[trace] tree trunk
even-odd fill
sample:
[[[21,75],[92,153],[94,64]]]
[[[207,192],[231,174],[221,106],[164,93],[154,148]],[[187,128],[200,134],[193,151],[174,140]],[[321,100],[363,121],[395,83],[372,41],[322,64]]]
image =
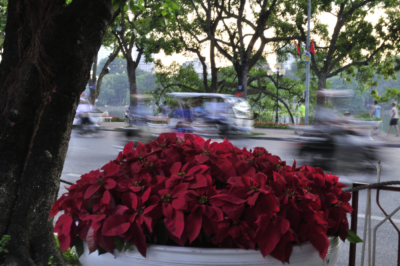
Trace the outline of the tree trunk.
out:
[[[241,92],[242,96],[241,97],[245,99],[247,99],[247,79],[248,71],[247,66],[239,65],[238,64],[235,68],[237,73],[238,79],[238,85],[237,92]],[[239,86],[241,86],[241,90],[239,90]]]
[[[216,93],[218,89],[218,70],[220,70],[216,67],[215,58],[215,47],[212,42],[210,46],[210,55],[211,73],[211,81],[210,90],[212,93]]]
[[[129,87],[130,95],[135,94],[137,94],[136,74],[136,72],[137,65],[135,62],[135,61],[127,59],[127,71],[129,82]],[[130,97],[130,105],[135,106],[137,105],[137,101],[136,98]]]
[[[326,76],[322,74],[318,76],[318,91],[321,90],[326,89]],[[325,104],[325,97],[320,95],[318,96],[317,97],[317,106],[324,106]]]
[[[93,106],[95,105],[95,102],[98,96],[96,93],[97,89],[96,87],[97,79],[97,70],[98,58],[97,53],[94,57],[93,62],[92,76],[90,80],[89,87],[90,94],[89,97],[90,101]]]
[[[37,0],[31,5],[27,5],[24,0],[9,1],[3,60],[0,65],[0,234],[0,239],[4,234],[12,237],[7,248],[9,252],[5,257],[4,265],[47,265],[50,261],[55,265],[65,264],[57,250],[52,230],[54,225],[49,217],[50,209],[58,194],[60,178],[68,146],[73,119],[80,95],[86,86],[93,57],[98,51],[112,15],[111,0],[75,0],[65,7],[63,1]],[[17,38],[20,33],[22,38]]]

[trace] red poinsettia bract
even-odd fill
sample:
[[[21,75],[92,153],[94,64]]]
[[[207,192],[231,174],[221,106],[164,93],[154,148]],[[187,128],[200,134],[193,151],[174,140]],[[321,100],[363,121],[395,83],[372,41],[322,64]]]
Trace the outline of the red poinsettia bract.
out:
[[[90,252],[100,249],[111,252],[116,248],[121,248],[121,243],[136,245],[141,255],[146,256],[146,244],[151,243],[188,246],[221,247],[252,249],[259,249],[263,256],[271,255],[283,262],[289,262],[293,244],[309,241],[318,251],[322,259],[326,256],[329,245],[328,235],[339,236],[343,241],[346,237],[348,230],[347,214],[353,211],[349,203],[351,196],[348,192],[342,192],[343,184],[339,183],[338,177],[324,173],[321,169],[307,166],[297,167],[295,161],[292,167],[263,148],[257,148],[253,150],[239,149],[226,140],[221,143],[207,141],[195,135],[170,133],[162,134],[152,142],[145,144],[139,144],[135,150],[132,143],[127,144],[114,161],[110,162],[101,168],[84,175],[59,199],[53,205],[50,215],[54,216],[60,211],[64,212],[59,218],[54,228],[57,232],[62,252],[82,240],[87,242]]]

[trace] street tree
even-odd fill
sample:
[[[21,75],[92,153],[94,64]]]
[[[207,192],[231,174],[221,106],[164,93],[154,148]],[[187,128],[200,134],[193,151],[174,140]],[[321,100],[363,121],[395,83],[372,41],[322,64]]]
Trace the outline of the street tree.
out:
[[[112,52],[108,56],[105,62],[100,67],[98,64],[98,54],[96,54],[93,60],[92,73],[88,83],[90,92],[89,96],[90,102],[94,105],[96,102],[96,100],[99,96],[101,91],[101,87],[104,76],[109,73],[109,65],[113,62],[120,52],[121,48],[117,41],[112,34],[109,27],[103,41],[102,45],[112,49]],[[115,12],[111,22],[111,24],[120,13],[120,10],[118,10]]]
[[[171,54],[172,49],[168,46],[174,45],[163,38],[159,38],[160,34],[154,31],[159,23],[168,23],[168,22],[160,19],[160,14],[158,14],[158,10],[161,6],[160,1],[146,1],[144,5],[140,8],[134,8],[130,11],[126,10],[122,10],[119,17],[112,26],[112,32],[119,44],[123,56],[126,60],[127,64],[127,73],[129,81],[130,94],[137,94],[138,92],[135,73],[141,61],[149,62],[153,61],[152,54],[157,53],[162,49],[168,54]],[[179,9],[177,5],[171,1],[169,1],[171,10]]]
[[[1,258],[0,264],[11,265],[48,265],[50,261],[55,265],[65,265],[56,245],[53,233],[53,223],[49,216],[50,209],[58,194],[61,174],[68,147],[73,120],[80,96],[88,81],[93,57],[97,54],[114,12],[111,0],[74,0],[70,1],[60,0],[9,0],[7,10],[7,22],[5,30],[4,52],[0,66],[0,217],[0,238],[7,234],[11,237],[7,248],[9,253]],[[114,0],[114,5],[117,9],[126,5],[126,0]],[[158,8],[159,16],[163,13],[170,14],[168,5]],[[129,1],[131,6],[142,5],[140,1]]]
[[[237,1],[231,0],[204,1],[200,0],[190,0],[195,11],[195,14],[203,30],[207,35],[211,42],[222,56],[227,60],[231,62],[237,74],[237,87],[241,86],[242,93],[243,97],[247,98],[247,77],[250,70],[254,67],[257,62],[265,53],[266,47],[277,45],[275,43],[288,42],[294,38],[299,38],[298,30],[294,23],[289,23],[281,19],[286,12],[286,6],[288,1],[278,0],[259,0],[261,1],[241,0]],[[273,37],[268,37],[267,32],[273,32]]]
[[[218,88],[218,73],[219,69],[216,63],[218,59],[221,59],[221,55],[217,53],[214,43],[210,41],[210,39],[207,34],[203,31],[201,23],[194,14],[195,11],[190,1],[182,0],[180,4],[182,8],[177,12],[176,19],[169,24],[172,25],[171,30],[166,31],[173,36],[179,36],[179,39],[186,51],[195,54],[202,66],[202,76],[204,91],[210,93],[217,92]],[[220,12],[210,23],[212,30],[210,34],[215,34],[219,19],[221,18],[217,16],[222,14]],[[208,55],[204,56],[204,50],[209,50]],[[207,61],[211,64],[208,66]]]
[[[399,52],[400,44],[400,18],[399,1],[367,0],[341,1],[313,1],[312,8],[312,20],[311,39],[316,40],[316,54],[312,56],[311,69],[318,78],[318,90],[326,88],[327,79],[335,76],[341,74],[350,78],[358,75],[364,66],[384,64],[384,74],[389,75],[394,74],[394,65],[387,64],[386,60],[390,59],[393,55]],[[297,38],[303,45],[306,41],[307,29],[307,1],[303,0],[297,2],[296,8],[297,12],[295,15],[288,13],[286,17],[288,21],[294,21],[290,18],[293,18],[301,34],[301,38]],[[318,103],[323,104],[325,98],[319,97]],[[329,26],[334,24],[332,31],[329,31]],[[373,19],[368,19],[368,15],[373,16]]]

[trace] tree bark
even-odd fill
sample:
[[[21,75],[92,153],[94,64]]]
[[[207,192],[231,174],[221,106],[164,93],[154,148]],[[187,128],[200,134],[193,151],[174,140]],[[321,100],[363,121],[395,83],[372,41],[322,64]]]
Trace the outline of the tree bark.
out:
[[[127,71],[129,82],[129,87],[130,95],[135,94],[137,94],[136,74],[136,70],[140,62],[142,54],[143,54],[143,49],[139,48],[137,50],[138,53],[136,58],[134,62],[132,55],[126,57],[127,65]],[[135,106],[137,105],[137,99],[132,97],[130,97],[130,105]]]
[[[135,94],[137,94],[136,74],[136,70],[137,66],[135,62],[136,61],[128,60],[127,58],[127,71],[129,82],[129,87],[130,95]],[[130,104],[134,106],[136,105],[136,101],[131,98],[131,100]]]
[[[5,257],[4,265],[48,265],[50,260],[55,265],[64,265],[63,260],[57,249],[52,231],[53,223],[49,216],[50,209],[58,194],[61,174],[68,146],[74,115],[81,94],[86,86],[93,58],[98,51],[112,15],[111,0],[75,0],[66,7],[63,1],[43,0],[36,0],[28,6],[24,0],[9,1],[3,60],[0,65],[0,234],[0,239],[4,234],[12,237],[7,248],[9,252]]]
[[[210,46],[210,55],[211,73],[211,81],[210,90],[212,93],[216,93],[218,89],[218,70],[220,70],[216,67],[215,56],[215,47],[213,43],[211,43]]]
[[[242,93],[242,98],[247,99],[247,78],[248,72],[247,65],[236,65],[235,68],[238,78],[238,86],[241,86],[241,90],[238,89],[240,88],[237,88],[237,91]]]
[[[97,70],[98,58],[97,54],[96,54],[93,59],[93,64],[92,75],[89,84],[89,89],[90,93],[89,97],[90,101],[93,106],[95,105],[95,102],[98,96],[96,93],[97,89],[96,90],[97,76]],[[90,88],[90,86],[94,86],[94,89]]]
[[[326,89],[326,75],[322,74],[321,74],[319,75],[318,76],[318,91],[321,90]],[[317,98],[317,105],[320,106],[324,106],[325,104],[325,97],[320,95],[318,95]]]

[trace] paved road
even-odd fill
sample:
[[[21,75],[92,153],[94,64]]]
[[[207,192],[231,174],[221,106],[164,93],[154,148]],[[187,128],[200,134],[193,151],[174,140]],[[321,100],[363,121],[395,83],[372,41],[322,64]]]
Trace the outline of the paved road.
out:
[[[61,178],[70,182],[74,182],[78,179],[80,175],[99,168],[103,165],[116,157],[119,152],[112,146],[120,144],[118,132],[107,131],[103,138],[77,137],[74,133],[71,137],[67,156]],[[385,224],[378,230],[377,249],[377,265],[396,265],[397,241],[398,237],[395,231],[391,225]],[[286,160],[288,164],[292,164],[293,159],[297,157],[292,151],[293,147],[291,142],[277,141],[240,139],[236,140],[231,140],[233,144],[241,148],[245,146],[249,148],[260,146],[265,148],[273,154],[279,155],[282,159]],[[400,150],[392,148],[382,148],[382,174],[381,181],[385,181],[400,180]],[[349,184],[356,182],[362,182],[371,183],[376,182],[376,171],[368,169],[345,168],[336,170],[335,174],[339,175],[341,182]],[[385,192],[380,194],[382,203],[390,212],[400,205],[400,194],[393,192]],[[366,192],[362,191],[360,194],[358,233],[362,238],[362,231],[364,227],[364,219]],[[375,195],[373,192],[372,201],[373,205],[372,214],[372,221],[373,227],[382,220],[382,215],[375,203]],[[341,248],[339,261],[336,265],[347,265],[348,257],[348,245],[346,242]],[[400,214],[394,216],[396,222],[400,227]],[[60,189],[59,196],[66,191],[63,183]],[[361,243],[357,246],[359,254],[361,248]],[[222,140],[215,139],[217,142]]]

